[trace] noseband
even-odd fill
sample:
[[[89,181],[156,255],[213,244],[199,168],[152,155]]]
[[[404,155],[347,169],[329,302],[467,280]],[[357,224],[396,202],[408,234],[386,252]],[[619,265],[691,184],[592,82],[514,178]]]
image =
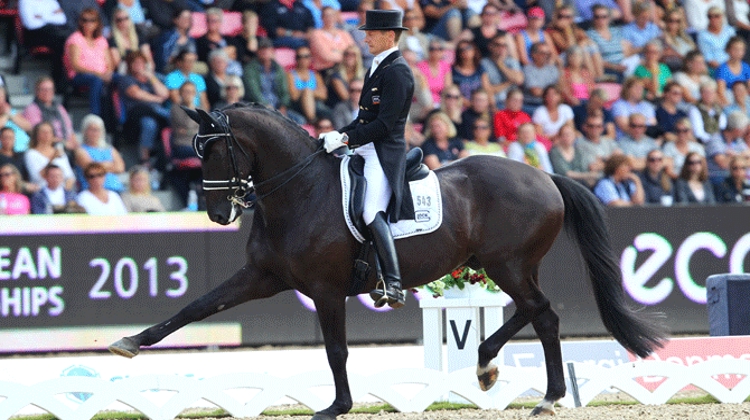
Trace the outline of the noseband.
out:
[[[245,157],[247,161],[251,161],[249,154],[244,150],[233,134],[229,126],[229,117],[223,111],[211,111],[214,120],[220,124],[219,128],[211,121],[210,126],[221,131],[207,134],[195,134],[193,141],[193,147],[199,158],[203,160],[205,151],[208,144],[221,138],[225,140],[232,167],[231,179],[225,180],[202,180],[203,191],[231,191],[231,194],[227,196],[227,200],[243,208],[251,207],[257,201],[268,196],[282,187],[309,166],[313,158],[324,151],[322,140],[314,152],[302,161],[274,176],[264,181],[254,184],[251,174],[242,179],[235,152],[235,144]],[[249,202],[244,198],[266,185],[283,177],[287,177],[284,181],[264,194],[256,194],[255,200]]]

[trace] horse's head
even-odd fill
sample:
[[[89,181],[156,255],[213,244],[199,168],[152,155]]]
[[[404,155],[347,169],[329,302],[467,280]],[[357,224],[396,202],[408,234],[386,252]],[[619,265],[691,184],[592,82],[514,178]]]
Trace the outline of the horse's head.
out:
[[[189,117],[199,124],[199,129],[193,140],[193,146],[196,153],[202,160],[203,186],[209,218],[214,222],[224,225],[231,223],[241,215],[243,208],[247,207],[244,197],[252,191],[252,181],[248,167],[242,168],[238,166],[238,157],[235,153],[241,153],[246,161],[247,154],[238,143],[229,126],[228,116],[220,111],[214,111],[209,114],[201,109],[193,110],[182,107]]]

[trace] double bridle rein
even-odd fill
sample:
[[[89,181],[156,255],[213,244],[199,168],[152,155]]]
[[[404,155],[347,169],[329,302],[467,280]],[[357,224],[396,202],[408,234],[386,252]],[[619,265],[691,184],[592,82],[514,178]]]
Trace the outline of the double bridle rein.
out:
[[[227,151],[230,158],[232,169],[232,177],[227,180],[202,180],[203,191],[228,191],[232,193],[227,196],[227,200],[243,208],[249,208],[257,201],[270,195],[282,187],[298,175],[312,163],[313,159],[325,150],[321,141],[316,150],[302,161],[266,180],[254,184],[251,174],[242,179],[235,152],[235,146],[245,157],[249,163],[252,159],[235,137],[229,126],[229,117],[223,111],[212,111],[211,116],[215,117],[209,122],[212,128],[217,128],[223,131],[207,134],[196,133],[193,140],[193,147],[199,158],[203,160],[206,147],[211,142],[222,138],[226,139]],[[263,194],[257,194],[258,188],[286,177],[280,184]],[[253,192],[257,193],[255,199],[249,203],[245,198]],[[213,122],[219,122],[219,127]]]

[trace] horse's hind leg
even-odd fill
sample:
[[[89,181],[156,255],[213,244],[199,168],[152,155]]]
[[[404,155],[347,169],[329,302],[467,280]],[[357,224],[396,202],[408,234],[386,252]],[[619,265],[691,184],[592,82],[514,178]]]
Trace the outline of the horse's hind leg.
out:
[[[547,414],[555,414],[554,406],[555,402],[565,396],[566,389],[559,334],[559,318],[552,308],[548,305],[546,310],[539,314],[532,322],[532,324],[541,342],[544,351],[547,379],[547,390],[544,398],[532,411],[531,416]]]
[[[498,377],[498,367],[490,362],[498,355],[501,348],[516,334],[531,321],[535,312],[534,305],[535,300],[527,298],[528,293],[528,284],[534,284],[527,280],[532,278],[531,272],[524,276],[520,268],[513,268],[513,264],[509,264],[503,268],[495,267],[485,267],[488,274],[516,303],[517,310],[510,319],[502,325],[500,329],[484,340],[480,345],[478,351],[478,358],[477,375],[480,387],[484,391],[489,390],[495,383]]]
[[[312,420],[333,420],[340,414],[348,413],[353,403],[348,381],[346,366],[348,351],[346,340],[345,305],[345,297],[327,297],[323,299],[314,299],[318,316],[324,339],[329,365],[333,374],[335,389],[335,399],[331,406],[314,414]]]
[[[202,319],[250,300],[269,297],[289,288],[286,284],[271,276],[265,275],[256,268],[246,265],[231,277],[208,293],[194,301],[181,310],[178,314],[167,320],[151,327],[134,336],[124,338],[111,345],[108,349],[113,353],[130,358],[137,355],[141,346],[151,346],[175,331],[188,324]]]

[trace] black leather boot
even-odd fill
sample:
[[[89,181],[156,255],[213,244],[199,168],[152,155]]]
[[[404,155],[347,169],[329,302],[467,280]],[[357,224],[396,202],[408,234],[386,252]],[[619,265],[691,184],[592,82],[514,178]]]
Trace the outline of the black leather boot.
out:
[[[383,279],[378,281],[376,289],[370,292],[370,296],[375,302],[375,307],[381,307],[387,304],[395,309],[403,307],[405,303],[405,295],[402,290],[400,273],[395,245],[391,232],[383,212],[379,212],[373,221],[368,227],[372,237],[377,257],[383,273]]]

